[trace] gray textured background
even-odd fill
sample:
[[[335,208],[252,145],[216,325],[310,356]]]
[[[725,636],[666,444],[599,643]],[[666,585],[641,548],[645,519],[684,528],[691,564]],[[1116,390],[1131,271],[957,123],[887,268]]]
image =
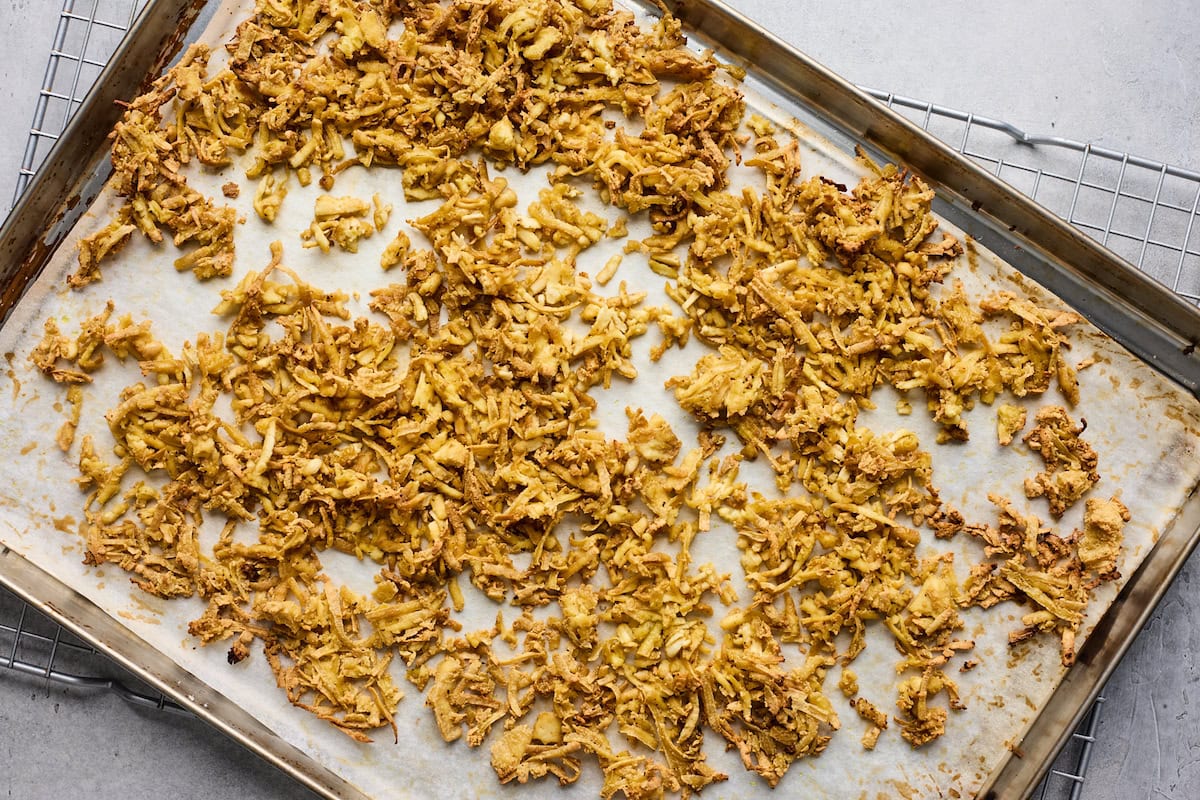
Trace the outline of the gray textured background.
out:
[[[852,3],[733,0],[731,4],[855,82],[1008,120],[1033,132],[1054,133],[1198,169],[1200,161],[1200,18],[1194,3],[1181,0],[1135,3],[1124,0],[1067,0],[1052,4],[1000,0],[986,4],[939,1],[904,3],[863,0]],[[110,695],[74,692],[0,671],[0,798],[237,798],[271,800],[308,796],[288,780],[193,719],[134,709]],[[1196,662],[1200,649],[1200,602],[1195,593],[1200,562],[1193,558],[1113,678],[1083,796],[1087,800],[1145,797],[1190,800],[1200,795],[1200,687]],[[8,207],[61,3],[57,0],[0,0],[0,211]]]

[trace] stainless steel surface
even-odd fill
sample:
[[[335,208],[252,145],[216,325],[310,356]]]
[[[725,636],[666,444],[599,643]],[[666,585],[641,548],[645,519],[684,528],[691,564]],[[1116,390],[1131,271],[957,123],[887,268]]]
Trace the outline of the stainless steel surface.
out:
[[[1121,254],[1190,303],[1196,304],[1200,287],[1200,236],[1192,231],[1200,198],[1200,176],[1189,170],[1057,137],[1030,137],[1001,122],[873,90],[876,96],[996,175],[1011,182],[1096,239]],[[94,0],[85,14],[74,7],[85,4],[68,0],[60,24],[18,184],[18,193],[57,134],[46,123],[56,104],[65,106],[62,128],[86,89],[86,71],[100,67],[92,43],[121,27],[100,15],[106,2]],[[71,652],[88,652],[60,631],[49,634],[33,632],[26,621],[33,612],[19,605],[16,623],[9,626],[0,616],[0,664],[53,680],[78,681],[78,677],[58,666]],[[1048,780],[1034,796],[1054,798],[1079,795],[1099,719],[1099,705],[1084,721]],[[84,26],[81,51],[70,52],[62,47],[71,26]],[[124,689],[134,701],[159,706],[169,702],[152,692]],[[1184,220],[1163,233],[1162,218],[1169,214]],[[992,133],[1002,134],[1003,141],[988,138]],[[62,87],[64,71],[70,87]]]

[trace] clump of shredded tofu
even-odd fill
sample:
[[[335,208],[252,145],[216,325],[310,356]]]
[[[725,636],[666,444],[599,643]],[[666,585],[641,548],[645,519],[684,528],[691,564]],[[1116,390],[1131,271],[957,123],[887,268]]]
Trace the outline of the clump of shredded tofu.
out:
[[[204,643],[222,642],[233,665],[261,651],[288,699],[363,742],[394,723],[402,675],[422,693],[443,739],[487,748],[500,782],[576,781],[589,761],[601,768],[604,798],[686,797],[727,776],[706,763],[705,735],[714,735],[773,787],[797,759],[819,756],[840,726],[825,680],[836,665],[871,750],[889,727],[888,714],[862,696],[850,663],[865,649],[868,625],[888,632],[898,652],[894,728],[915,748],[941,735],[963,704],[947,669],[972,649],[961,610],[1015,600],[1031,607],[1012,643],[1046,632],[1059,637],[1067,664],[1093,588],[1117,576],[1124,505],[1088,497],[1083,531],[1061,537],[996,495],[997,524],[969,524],[938,496],[929,446],[908,430],[872,431],[858,419],[880,386],[923,401],[944,442],[968,440],[966,414],[977,402],[1038,397],[1056,385],[1072,407],[1081,401],[1066,332],[1080,317],[1003,292],[975,300],[952,275],[963,247],[929,212],[934,193],[914,174],[862,160],[868,175],[852,189],[802,172],[798,143],[746,109],[730,70],[688,48],[674,18],[643,26],[606,0],[415,3],[273,0],[241,23],[219,70],[198,46],[128,110],[112,136],[116,189],[127,201],[109,225],[83,241],[72,286],[89,284],[134,233],[183,248],[174,265],[204,279],[233,273],[236,213],[191,189],[184,174],[191,161],[218,170],[246,153],[257,216],[269,223],[285,210],[290,180],[322,187],[302,246],[349,251],[388,223],[390,205],[333,193],[337,176],[350,165],[398,167],[406,198],[438,203],[386,246],[379,264],[403,277],[370,293],[371,316],[351,315],[345,294],[314,287],[288,268],[285,246],[220,294],[223,328],[169,352],[146,324],[113,317],[112,305],[68,338],[51,319],[31,358],[51,379],[78,387],[111,355],[136,361],[142,373],[106,414],[112,445],[85,436],[78,447],[88,564],[117,564],[147,593],[205,602],[189,631]],[[702,354],[665,385],[702,428],[697,442],[684,442],[661,416],[631,407],[624,439],[599,432],[593,390],[639,378],[632,344],[655,326],[663,337],[652,358],[695,340]],[[1047,465],[1024,488],[1059,516],[1098,481],[1096,456],[1062,407],[1048,406],[1024,440]],[[674,308],[647,307],[634,286],[601,297],[581,268],[590,246],[626,234],[625,216],[645,215],[654,233],[624,246],[665,280]],[[728,575],[690,555],[696,537],[712,536],[714,519],[735,529],[748,596],[738,596]],[[320,558],[333,550],[377,566],[373,591],[358,593],[327,576]],[[463,630],[457,619],[468,591],[521,612],[487,630]],[[552,184],[524,205],[495,167],[548,167]],[[963,566],[920,545],[966,530],[981,543],[981,562]],[[771,469],[777,492],[754,492],[739,479],[739,466],[760,458]],[[1005,403],[996,416],[1000,444],[1025,428],[1025,409]],[[622,215],[611,221],[577,204],[588,187]],[[78,388],[59,445],[70,449],[80,417]],[[732,188],[733,164],[759,176],[762,188]],[[591,271],[603,285],[616,276],[617,256]],[[205,519],[223,523],[217,541],[203,541]]]
[[[350,253],[357,253],[359,240],[370,236],[385,226],[392,210],[392,206],[383,202],[377,193],[370,202],[354,197],[336,197],[329,195],[319,195],[314,205],[314,221],[301,235],[305,247],[318,247],[328,254],[333,244]]]
[[[1124,524],[1131,518],[1128,510],[1118,498],[1088,498],[1084,515],[1084,529],[1063,537],[1050,530],[1037,516],[1021,514],[1007,498],[992,494],[988,498],[998,509],[997,525],[971,525],[967,529],[984,544],[985,560],[972,567],[955,600],[961,606],[977,605],[986,609],[1006,600],[1019,600],[1034,609],[1021,618],[1023,627],[1010,633],[1009,644],[1015,645],[1043,631],[1060,636],[1062,662],[1067,667],[1075,662],[1075,640],[1093,591],[1100,584],[1120,577],[1115,567],[1120,554]]]
[[[1076,426],[1062,406],[1048,406],[1037,413],[1035,427],[1022,439],[1030,448],[1038,452],[1045,464],[1045,470],[1026,480],[1024,487],[1026,496],[1030,498],[1047,497],[1052,515],[1057,518],[1073,505],[1099,481],[1098,456],[1092,447],[1080,437],[1086,426],[1086,420]]]

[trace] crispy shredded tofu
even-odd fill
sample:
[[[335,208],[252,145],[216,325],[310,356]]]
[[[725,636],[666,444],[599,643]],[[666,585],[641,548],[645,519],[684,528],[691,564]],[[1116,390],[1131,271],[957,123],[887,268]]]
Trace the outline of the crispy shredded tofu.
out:
[[[858,679],[856,673],[850,667],[843,667],[838,684],[839,689],[847,699],[851,699],[858,693],[859,689]]]
[[[1062,406],[1050,406],[1040,410],[1036,416],[1036,426],[1022,439],[1030,448],[1038,452],[1045,464],[1045,470],[1026,480],[1024,487],[1026,496],[1030,498],[1045,497],[1049,501],[1051,514],[1057,519],[1098,482],[1100,476],[1097,471],[1098,457],[1093,448],[1079,437],[1086,427],[1086,420],[1076,426]]]
[[[861,718],[869,724],[861,740],[863,748],[867,750],[874,750],[880,735],[888,726],[888,718],[881,710],[865,698],[859,697],[852,702],[852,706]]]
[[[1011,443],[1015,435],[1024,429],[1027,419],[1027,410],[1023,407],[1005,403],[997,406],[997,437],[999,445],[1006,446]]]
[[[1076,532],[1078,554],[1084,569],[1098,575],[1101,580],[1112,580],[1119,576],[1116,565],[1120,559],[1124,525],[1131,517],[1129,509],[1116,497],[1108,499],[1089,498],[1085,505],[1083,532]]]
[[[1124,524],[1129,518],[1128,509],[1118,500],[1088,499],[1084,530],[1065,539],[1052,532],[1035,516],[1021,514],[1007,498],[989,494],[989,500],[998,507],[998,524],[969,526],[968,530],[985,544],[986,560],[974,566],[957,594],[957,604],[988,608],[1008,599],[1028,604],[1033,610],[1022,617],[1023,627],[1010,633],[1009,644],[1015,645],[1043,631],[1057,634],[1060,638],[1063,665],[1070,666],[1075,661],[1075,639],[1094,589],[1099,585],[1119,577],[1116,567]]]
[[[377,195],[374,215],[370,218],[371,203],[354,197],[336,197],[322,194],[315,201],[313,223],[300,235],[305,247],[318,247],[327,254],[333,244],[350,253],[356,253],[360,239],[368,238],[385,223],[391,207],[385,209],[380,206]]]
[[[902,414],[922,398],[943,442],[968,440],[966,414],[977,402],[1039,397],[1055,384],[1072,407],[1082,400],[1066,332],[1081,318],[1004,292],[975,300],[951,274],[964,248],[930,213],[933,191],[908,171],[862,160],[868,175],[852,188],[802,173],[799,144],[756,115],[747,120],[735,70],[687,48],[679,22],[668,15],[644,28],[608,0],[409,3],[271,0],[238,26],[226,66],[210,73],[208,49],[198,45],[126,111],[113,134],[114,185],[126,202],[107,225],[82,241],[72,287],[89,285],[135,233],[183,248],[174,265],[204,279],[233,273],[237,214],[188,186],[190,163],[218,170],[246,158],[255,214],[267,224],[279,218],[291,180],[321,187],[302,246],[350,252],[390,223],[391,204],[334,193],[337,176],[350,166],[398,168],[405,199],[432,204],[386,245],[378,263],[401,277],[370,292],[371,315],[354,317],[345,294],[313,287],[284,265],[284,248],[221,293],[222,332],[197,335],[176,354],[110,304],[69,338],[51,318],[30,359],[51,379],[72,387],[60,447],[73,447],[84,386],[110,353],[142,371],[106,414],[112,445],[84,436],[78,446],[79,485],[86,494],[86,563],[119,565],[141,589],[161,597],[199,597],[205,608],[188,630],[203,643],[226,642],[231,665],[261,652],[287,699],[362,742],[394,723],[401,674],[421,692],[442,738],[487,748],[499,782],[576,781],[589,761],[601,768],[604,799],[689,796],[726,777],[705,761],[705,735],[714,734],[773,787],[797,759],[821,755],[840,725],[824,683],[835,665],[846,698],[860,692],[852,664],[877,624],[898,650],[897,728],[914,748],[938,738],[964,704],[946,670],[973,648],[960,610],[1014,601],[1030,607],[1011,643],[1052,632],[1068,665],[1093,588],[1117,577],[1125,506],[1089,497],[1083,531],[1064,538],[996,495],[997,525],[971,524],[938,497],[929,444],[908,430],[872,431],[858,419],[879,386],[896,389]],[[629,407],[624,439],[600,433],[593,390],[638,379],[632,347],[654,325],[662,336],[650,359],[685,346],[703,353],[665,386],[703,429],[696,442],[683,441],[662,416]],[[1058,517],[1098,481],[1097,457],[1061,406],[1049,406],[1024,440],[1047,464],[1024,488]],[[623,246],[663,279],[676,308],[648,307],[636,286],[595,294],[582,261],[604,237],[627,237],[632,216],[646,217],[653,233]],[[733,526],[749,596],[737,597],[728,575],[690,553],[716,520]],[[374,592],[359,595],[323,573],[321,555],[334,549],[376,569]],[[461,631],[465,591],[521,612],[487,630]],[[980,542],[981,558],[960,581],[953,558],[919,546],[964,530]],[[551,184],[529,203],[495,169],[547,166]],[[742,463],[760,458],[775,477],[777,496],[754,493],[738,478]],[[1002,402],[995,416],[1001,446],[1025,428],[1025,407]],[[868,751],[889,726],[886,713],[857,696]],[[730,165],[754,171],[760,188],[731,188]],[[623,256],[613,255],[594,274],[601,287],[614,280]],[[225,525],[217,542],[202,542],[201,527],[216,513]],[[589,185],[614,218],[582,207]]]

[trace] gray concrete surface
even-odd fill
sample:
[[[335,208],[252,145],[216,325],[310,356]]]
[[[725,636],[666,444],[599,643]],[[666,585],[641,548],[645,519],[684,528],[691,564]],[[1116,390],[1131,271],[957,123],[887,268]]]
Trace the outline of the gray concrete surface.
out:
[[[1050,5],[1019,0],[967,3],[938,0],[910,3],[863,0],[851,3],[733,0],[733,5],[855,82],[1008,120],[1032,131],[1060,134],[1200,169],[1200,16],[1189,0],[1130,3],[1125,0],[1066,0]],[[264,764],[194,720],[134,709],[109,696],[68,691],[0,671],[0,796],[34,800],[42,798],[291,798],[308,796]],[[1200,797],[1200,596],[1200,561],[1193,559],[1113,677],[1083,798],[1101,800],[1148,797],[1182,800]],[[60,6],[60,0],[0,0],[0,210],[8,206]],[[77,0],[86,13],[94,0]]]

